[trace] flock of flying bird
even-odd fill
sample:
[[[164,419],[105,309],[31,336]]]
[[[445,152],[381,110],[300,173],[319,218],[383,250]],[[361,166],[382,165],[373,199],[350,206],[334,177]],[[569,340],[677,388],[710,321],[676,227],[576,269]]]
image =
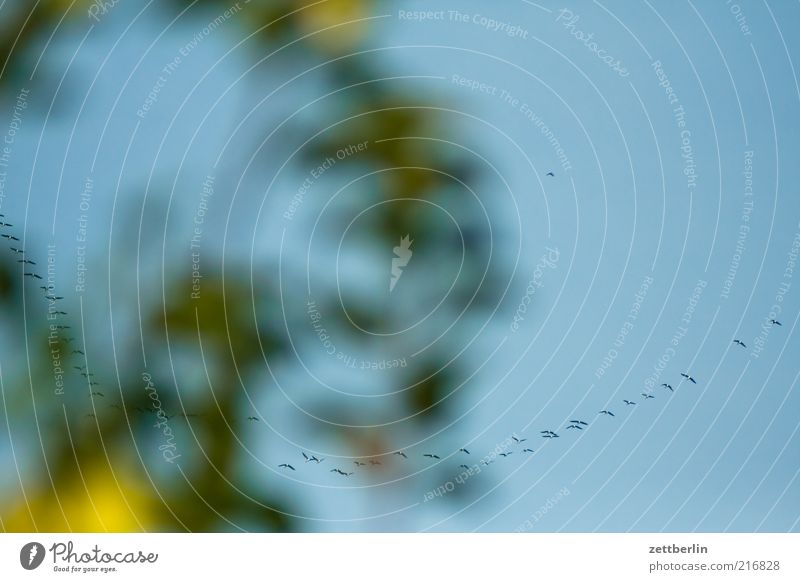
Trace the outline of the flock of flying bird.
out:
[[[22,266],[23,276],[38,280],[44,279],[30,267],[36,267],[36,262],[26,258],[23,250],[10,245],[9,249],[14,253],[23,257],[16,261]],[[357,460],[353,461],[355,468],[350,471],[332,467],[329,472],[348,477],[355,474],[356,468],[381,466],[382,462],[371,458],[367,463]],[[87,380],[90,391],[90,397],[105,397],[103,393],[92,389],[100,384],[94,378],[94,374],[88,372],[88,367],[84,366],[72,366]],[[589,423],[580,419],[570,419],[564,430],[583,431],[589,427]],[[54,290],[43,284],[40,289],[44,290],[46,299],[53,305],[57,301],[63,300],[64,297],[54,295]],[[301,451],[305,463],[321,464],[326,459]],[[560,438],[558,433],[549,429],[540,431],[541,438],[549,439]],[[681,373],[682,380],[696,385],[697,381],[689,373]],[[0,232],[0,237],[18,243],[20,239],[6,232]],[[0,213],[0,230],[14,226],[5,221],[5,216]],[[434,453],[423,453],[422,457],[437,461],[441,460],[441,456]],[[289,462],[278,464],[278,468],[296,471],[295,467]],[[616,416],[613,411],[605,409],[597,413],[610,418]],[[408,460],[408,454],[403,451],[396,451],[390,454]],[[155,409],[134,407],[135,412],[154,413]],[[529,439],[514,436],[510,437],[515,443],[520,445]],[[623,399],[624,407],[636,406],[638,402],[628,399]],[[662,382],[661,387],[671,392],[675,390],[671,384]],[[69,325],[55,325],[54,328],[60,331],[71,329]],[[59,316],[67,316],[64,310],[53,310],[49,312]],[[656,398],[648,392],[642,392],[641,396],[646,400]],[[748,348],[740,339],[734,339],[733,343],[743,348]],[[83,350],[73,349],[70,354],[85,356]],[[497,453],[502,457],[507,457],[513,454],[513,450]],[[456,452],[471,455],[470,451],[463,446]],[[774,326],[782,326],[781,322],[771,318],[769,322]],[[74,341],[75,337],[66,337],[62,340],[68,344]],[[258,422],[260,418],[250,415],[246,420]],[[201,415],[184,413],[179,415],[188,418]],[[524,447],[522,453],[535,453],[533,449]],[[492,460],[483,460],[483,464],[489,465]],[[460,468],[469,469],[469,465],[461,464]],[[122,409],[119,405],[111,404],[110,407]],[[86,416],[95,417],[91,413]]]
[[[589,423],[580,419],[570,419],[564,430],[574,430],[583,431],[589,427]],[[321,464],[325,459],[300,451],[306,463],[312,463]],[[552,430],[547,429],[539,431],[541,438],[549,439],[560,438],[559,434]],[[348,477],[355,474],[355,470],[348,471],[333,467],[329,472]],[[605,408],[596,414],[608,417],[617,417],[614,412]],[[277,467],[294,471],[298,470],[291,463],[285,462],[278,465]],[[441,460],[441,456],[434,453],[423,453],[421,457],[436,460]],[[518,445],[527,442],[528,438],[522,438],[512,435],[511,440]],[[690,375],[686,373],[680,373],[685,381],[697,384],[696,380]],[[403,451],[396,451],[390,454],[407,459],[409,455]],[[622,401],[626,407],[638,405],[635,401],[624,399]],[[367,463],[356,460],[352,462],[356,468],[368,466]],[[498,452],[499,457],[507,457],[512,455],[514,451]],[[645,392],[641,393],[645,400],[656,398],[651,394]],[[456,453],[472,454],[467,448],[461,447]],[[664,383],[660,385],[674,393],[674,389],[670,384]],[[382,465],[378,460],[370,459],[369,466]],[[520,452],[525,453],[535,453],[534,449],[526,447]],[[483,459],[481,463],[487,465],[494,461]],[[459,468],[469,469],[469,465],[461,464]],[[734,340],[739,344],[744,345],[738,340]],[[778,321],[773,325],[781,325]]]
[[[35,272],[36,262],[25,257],[25,251],[14,246],[9,246],[9,250],[16,255],[22,255],[17,261],[21,266],[23,271],[23,277],[29,277],[35,280],[43,281],[43,277]],[[103,397],[106,395],[93,389],[101,384],[95,380],[93,373],[89,373],[87,366],[73,366],[86,380],[90,389],[90,397]],[[50,289],[47,285],[42,285],[38,288],[43,290],[45,299],[49,301],[51,306],[55,306],[56,302],[63,300],[64,296],[56,296],[54,289]],[[6,239],[10,242],[20,242],[19,238],[4,231],[0,233],[0,238]],[[0,229],[4,230],[9,227],[13,227],[13,224],[6,222],[5,214],[0,214]],[[68,315],[68,313],[60,309],[50,309],[49,313],[59,317]],[[51,326],[61,333],[72,328],[68,325],[59,324]],[[75,337],[63,337],[59,339],[70,345],[75,341]],[[85,357],[85,353],[79,349],[72,349],[69,355],[79,355]]]
[[[580,419],[570,419],[564,430],[573,430],[582,431],[589,427],[589,423]],[[321,464],[325,459],[300,451],[306,463],[312,463]],[[547,429],[540,431],[541,438],[549,439],[560,438],[559,434],[552,430]],[[355,474],[355,470],[348,471],[333,467],[329,472],[348,477]],[[382,465],[379,461],[371,459],[368,464],[357,460],[353,461],[356,468],[368,466]],[[681,372],[682,380],[696,385],[697,381],[690,374]],[[434,453],[423,453],[421,457],[436,460],[441,460],[441,456]],[[615,417],[616,415],[613,411],[606,409],[600,411],[596,414],[608,417]],[[296,471],[295,467],[289,462],[278,464],[278,468]],[[520,445],[529,440],[512,435],[511,439],[516,444]],[[403,451],[396,451],[390,454],[407,459],[408,455]],[[671,392],[675,390],[671,384],[663,383],[659,386]],[[642,391],[641,396],[646,400],[656,398],[650,393]],[[626,408],[630,406],[636,406],[637,402],[627,399],[623,399]],[[499,457],[508,457],[515,451],[498,452]],[[471,455],[470,451],[463,446],[456,452]],[[746,349],[745,345],[741,340],[736,339],[732,342]],[[526,447],[520,452],[525,453],[535,453],[533,449]],[[782,326],[780,322],[776,320],[769,320],[773,326]],[[494,461],[483,459],[481,463],[487,465]],[[458,468],[469,469],[469,465],[461,464]],[[249,420],[259,420],[255,417],[250,417]]]

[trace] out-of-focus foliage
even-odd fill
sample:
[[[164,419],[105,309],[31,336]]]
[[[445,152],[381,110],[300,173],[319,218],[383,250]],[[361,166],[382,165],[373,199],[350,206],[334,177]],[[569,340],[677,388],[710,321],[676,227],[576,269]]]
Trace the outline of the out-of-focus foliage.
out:
[[[5,531],[136,531],[140,530],[213,531],[236,528],[230,524],[246,517],[248,526],[270,531],[293,531],[306,527],[287,516],[297,512],[292,501],[262,485],[243,493],[229,481],[241,454],[236,435],[242,424],[243,377],[262,368],[264,361],[282,357],[287,347],[275,321],[254,322],[248,271],[234,267],[224,272],[204,272],[202,299],[190,303],[186,272],[175,272],[164,284],[168,292],[166,302],[143,314],[145,347],[157,362],[172,345],[184,346],[200,365],[201,355],[217,364],[196,392],[204,395],[186,409],[167,367],[152,371],[162,406],[174,426],[195,438],[201,453],[186,466],[186,473],[166,479],[154,470],[141,446],[151,435],[156,413],[143,391],[139,374],[141,357],[134,346],[116,352],[120,379],[107,378],[93,413],[87,402],[86,381],[71,370],[65,391],[76,395],[63,410],[47,396],[47,389],[30,388],[24,374],[5,390],[16,395],[11,405],[12,432],[18,422],[38,422],[30,413],[34,405],[43,437],[33,476],[27,474],[16,496],[0,501]],[[449,123],[433,98],[395,92],[368,81],[392,73],[374,70],[374,60],[351,55],[332,65],[329,74],[338,87],[354,85],[335,99],[348,121],[319,137],[304,153],[309,162],[349,144],[367,141],[373,144],[357,162],[377,169],[401,169],[380,174],[380,195],[387,200],[410,196],[433,201],[445,189],[475,180],[475,171],[439,141],[407,138],[445,138]],[[307,35],[280,55],[282,59],[303,58],[327,59],[350,54],[370,37],[370,4],[361,0],[294,1],[284,0],[255,0],[249,4],[242,34],[258,31],[257,38],[267,52]],[[11,88],[57,26],[60,34],[75,34],[86,22],[87,0],[72,3],[65,0],[35,3],[9,10],[0,47],[0,60],[6,64],[0,87]],[[404,392],[407,411],[423,424],[445,416],[454,379],[452,370],[440,371],[442,363],[430,360],[406,369],[406,382],[417,386]],[[31,353],[31,383],[50,375],[46,328],[22,327],[20,282],[11,258],[0,263],[0,299],[13,327],[3,332],[42,346],[41,353]],[[402,202],[385,206],[371,218],[370,235],[390,246],[420,221],[418,205]],[[394,448],[382,431],[335,428],[358,456]],[[189,7],[187,16],[222,12],[231,6],[219,0],[172,1],[173,15]],[[420,235],[416,243],[418,251],[439,249],[460,257],[461,242]],[[387,312],[363,307],[356,318],[377,327],[393,325]],[[261,311],[268,312],[278,302],[276,289],[260,293]],[[464,304],[479,280],[466,278]],[[67,368],[82,363],[78,353],[64,358]],[[335,297],[319,297],[321,305],[335,306]],[[338,321],[345,319],[332,307],[330,316]],[[75,346],[61,343],[65,356]],[[316,128],[299,128],[312,135]],[[42,299],[31,293],[28,302]]]

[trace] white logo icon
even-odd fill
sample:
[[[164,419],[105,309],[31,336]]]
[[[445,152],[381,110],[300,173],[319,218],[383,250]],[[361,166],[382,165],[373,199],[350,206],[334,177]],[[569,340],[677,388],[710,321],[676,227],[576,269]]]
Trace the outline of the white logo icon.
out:
[[[403,273],[403,268],[407,266],[413,254],[410,248],[414,240],[410,240],[409,235],[407,235],[400,240],[400,245],[393,248],[395,257],[392,258],[391,276],[389,290],[392,292]]]

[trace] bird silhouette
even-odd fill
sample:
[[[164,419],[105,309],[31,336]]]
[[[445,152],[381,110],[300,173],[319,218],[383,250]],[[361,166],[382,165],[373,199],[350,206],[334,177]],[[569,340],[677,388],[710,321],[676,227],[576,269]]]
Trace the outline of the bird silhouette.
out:
[[[662,383],[661,386],[666,388],[674,392],[674,390],[672,386],[668,384],[664,383]]]
[[[85,355],[85,353],[83,351],[79,350],[74,350],[70,353],[75,354]]]
[[[520,439],[515,436],[512,436],[512,438],[515,442],[519,444],[520,443],[527,441],[527,439]]]
[[[460,467],[458,468],[463,468],[468,470],[469,468],[470,467],[464,464],[462,464],[458,466]]]
[[[554,173],[551,171],[546,174],[546,176],[553,177],[554,177]]]
[[[782,326],[782,324],[778,321],[774,319],[771,319],[770,322],[773,326],[777,325],[778,326]]]
[[[680,375],[689,381],[695,384],[697,383],[694,378],[687,374],[683,373]]]
[[[366,463],[362,463],[358,461],[354,461],[354,464],[356,464],[356,466],[366,466]]]
[[[654,399],[655,397],[649,394],[645,393],[641,393],[642,396],[646,399]]]
[[[459,452],[464,452],[466,454],[470,454],[470,452],[465,448],[461,448],[460,447]]]
[[[733,342],[734,343],[741,346],[741,347],[746,348],[747,346],[741,341],[737,339],[734,339]]]
[[[577,424],[584,426],[588,426],[588,423],[580,420],[574,420],[574,419],[569,421],[570,423]]]
[[[505,457],[509,456],[513,454],[513,452],[508,452],[506,453],[499,453],[499,456]]]
[[[248,419],[246,420],[251,421],[258,421],[260,420],[256,417],[254,416],[250,416],[246,418]]]
[[[583,429],[580,425],[575,424],[571,424],[565,428],[567,428],[567,430],[572,429],[584,430]]]
[[[24,273],[24,276],[27,276],[40,280],[43,278],[37,274],[33,273]]]
[[[24,252],[23,250],[12,247],[9,247],[11,251],[19,254],[23,254]]]
[[[33,261],[25,259],[24,259],[17,260],[18,263],[34,265],[36,265],[37,264]]]
[[[397,455],[402,456],[402,457],[407,459],[407,455],[403,452],[401,451],[397,451],[392,454]]]
[[[526,453],[532,453],[536,452],[534,450],[529,448],[526,448],[521,452]]]
[[[632,401],[626,400],[628,399],[623,399],[623,401],[626,405],[630,406],[631,405],[636,405],[636,403]]]
[[[90,397],[98,396],[99,397],[104,397],[104,394],[101,392],[91,392]]]
[[[291,464],[285,463],[283,463],[279,465],[279,468],[287,468],[291,470],[296,471],[296,470]]]
[[[615,416],[613,412],[606,410],[602,410],[597,414],[604,414],[608,416]]]
[[[438,455],[432,454],[425,454],[422,456],[434,459],[439,459],[440,461],[440,457]]]
[[[6,234],[2,234],[1,236],[4,238],[15,241],[18,241],[21,240],[11,235]]]

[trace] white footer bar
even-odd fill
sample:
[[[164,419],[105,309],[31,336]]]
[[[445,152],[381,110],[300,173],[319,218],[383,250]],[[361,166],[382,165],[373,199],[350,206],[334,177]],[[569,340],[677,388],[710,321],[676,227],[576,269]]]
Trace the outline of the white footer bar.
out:
[[[667,580],[800,581],[800,534],[340,534],[4,534],[0,536],[0,580],[164,580],[195,575],[202,580],[212,580],[219,576],[229,576],[228,580],[284,580],[369,581],[484,580],[492,582],[541,579],[545,576],[571,581],[585,578],[620,581]]]

